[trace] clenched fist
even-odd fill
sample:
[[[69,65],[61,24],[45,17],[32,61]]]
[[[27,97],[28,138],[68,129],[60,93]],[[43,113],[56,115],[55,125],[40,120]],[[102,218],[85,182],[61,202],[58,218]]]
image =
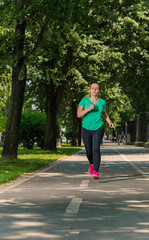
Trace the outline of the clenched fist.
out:
[[[94,107],[94,104],[91,104],[89,107],[90,112],[92,109],[94,109],[95,105]]]
[[[109,125],[110,128],[114,128],[114,124],[110,122]]]

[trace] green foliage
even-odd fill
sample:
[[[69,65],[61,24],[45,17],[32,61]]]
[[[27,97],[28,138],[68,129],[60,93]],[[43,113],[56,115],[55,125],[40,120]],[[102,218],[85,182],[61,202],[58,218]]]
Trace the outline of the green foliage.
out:
[[[33,108],[39,111],[44,112],[45,112],[46,105],[45,88],[43,80],[42,81],[39,75],[38,75],[37,79],[35,78],[34,73],[29,72],[28,77],[29,80],[27,81],[25,93],[24,102],[24,108]]]
[[[22,115],[20,129],[19,142],[23,144],[23,146],[31,150],[36,142],[39,147],[40,147],[44,146],[43,145],[45,131],[46,115],[38,111],[29,110],[25,110]]]
[[[123,88],[123,90],[132,101],[131,102],[137,113],[149,112],[149,107],[148,103],[149,99],[149,83],[148,79],[149,73],[149,30],[148,32],[149,26],[149,13],[147,10],[149,6],[149,1],[136,1],[130,6],[124,5],[121,11],[121,15],[119,15],[117,22],[113,23],[113,31],[110,36],[109,40],[113,46],[116,46],[123,55],[123,59],[124,63],[123,68],[120,75],[119,74],[118,80]]]
[[[34,147],[35,143],[40,147],[42,148],[43,147],[45,131],[46,121],[46,114],[38,111],[39,110],[35,110],[27,109],[23,111],[21,121],[20,127],[19,142],[19,143],[24,145],[22,146],[28,149],[32,149]],[[59,137],[60,133],[60,124],[58,119],[57,121],[57,138]]]
[[[33,106],[40,111],[45,112],[45,95],[44,88],[45,82],[52,80],[56,92],[58,87],[62,86],[64,81],[67,81],[68,87],[69,97],[64,99],[61,121],[66,120],[65,124],[72,124],[71,118],[71,103],[70,98],[74,101],[78,101],[87,93],[85,87],[92,82],[99,82],[102,88],[101,96],[107,100],[108,112],[116,126],[122,124],[134,115],[134,107],[137,112],[145,112],[149,110],[149,84],[148,80],[149,72],[149,32],[148,34],[149,24],[148,1],[135,0],[125,1],[121,0],[117,1],[113,0],[90,1],[86,0],[62,0],[57,2],[49,0],[29,1],[25,1],[25,5],[23,11],[15,7],[15,2],[9,0],[5,1],[1,1],[0,8],[1,14],[0,18],[1,22],[0,33],[0,61],[5,77],[0,79],[3,88],[0,94],[0,131],[4,131],[6,122],[10,92],[10,86],[6,80],[6,65],[11,70],[13,60],[13,47],[18,37],[14,35],[17,18],[21,21],[26,21],[26,31],[24,49],[25,62],[28,68],[28,79],[25,97],[25,107],[29,108]],[[73,63],[67,75],[64,74],[64,67],[67,49],[70,45],[73,51]],[[6,102],[3,101],[3,94],[6,86],[9,93],[6,93]],[[120,85],[117,85],[118,81]]]
[[[123,91],[123,90],[118,83],[112,88],[107,88],[101,89],[101,97],[105,99],[107,103],[107,107],[106,108],[111,120],[114,124],[115,125],[115,129],[117,132],[120,126],[124,127],[127,122],[135,119],[135,110],[132,106],[130,99],[127,96]],[[112,132],[113,131],[109,128],[108,123],[105,122],[105,131],[107,134]]]

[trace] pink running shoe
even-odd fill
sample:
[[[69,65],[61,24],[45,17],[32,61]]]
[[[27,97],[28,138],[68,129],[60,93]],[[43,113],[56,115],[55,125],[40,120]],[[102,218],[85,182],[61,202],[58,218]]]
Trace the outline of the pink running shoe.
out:
[[[90,165],[89,170],[89,174],[92,175],[93,175],[93,170],[94,172],[93,167],[93,165]]]
[[[94,179],[99,179],[99,173],[95,171],[94,170],[93,174],[92,174]]]

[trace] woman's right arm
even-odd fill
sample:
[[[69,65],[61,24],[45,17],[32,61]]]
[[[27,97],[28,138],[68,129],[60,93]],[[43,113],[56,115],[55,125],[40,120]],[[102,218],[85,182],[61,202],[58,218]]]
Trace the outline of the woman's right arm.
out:
[[[83,107],[84,106],[78,106],[77,113],[77,117],[80,118],[85,115],[85,114],[93,109],[94,109],[94,105],[92,104],[89,106],[90,107],[84,110]]]

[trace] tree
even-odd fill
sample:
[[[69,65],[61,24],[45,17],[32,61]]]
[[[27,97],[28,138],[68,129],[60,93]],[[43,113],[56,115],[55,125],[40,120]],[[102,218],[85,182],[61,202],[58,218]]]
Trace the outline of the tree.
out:
[[[72,146],[81,145],[80,127],[80,123],[81,119],[78,119],[77,116],[77,109],[79,100],[86,94],[86,90],[85,87],[87,83],[85,80],[81,83],[77,82],[77,84],[75,84],[75,80],[74,80],[76,76],[75,77],[74,73],[69,76],[71,79],[65,89],[65,90],[62,103],[60,109],[59,113],[59,117],[61,120],[61,125],[64,127],[66,127],[66,130],[65,137],[67,133],[67,136],[71,137],[71,142]]]
[[[111,120],[114,124],[115,128],[115,131],[118,132],[120,127],[120,129],[124,127],[126,123],[130,120],[134,120],[134,119],[136,115],[135,110],[132,106],[131,103],[131,99],[124,93],[122,88],[119,83],[116,83],[114,87],[107,88],[103,86],[103,88],[101,88],[101,94],[102,98],[106,99],[107,106],[106,108]],[[105,132],[108,134],[112,134],[112,130],[109,127],[108,123],[104,120]]]
[[[32,71],[32,67],[29,72],[28,70],[28,77],[26,85],[24,100],[24,109],[35,109],[44,113],[45,113],[46,107],[46,103],[45,90],[42,77],[41,78],[39,74],[37,80],[34,74],[35,73],[30,71]]]
[[[125,3],[117,20],[117,22],[113,23],[113,31],[110,35],[108,41],[121,52],[123,61],[123,68],[121,69],[121,73],[118,78],[119,83],[123,87],[123,91],[131,100],[131,104],[136,110],[136,112],[140,114],[149,111],[148,103],[149,99],[149,81],[148,83],[149,67],[148,61],[149,57],[149,43],[148,36],[149,22],[148,17],[149,15],[147,10],[149,6],[149,1],[136,1],[128,7]]]
[[[38,16],[39,18],[39,13],[35,11],[38,7],[44,10],[40,12],[40,16],[48,10],[45,7],[48,3],[44,1],[34,1],[30,2],[23,0],[18,0],[14,2],[7,0],[9,1],[1,1],[0,6],[2,11],[1,20],[3,22],[5,29],[5,34],[3,34],[1,38],[2,43],[1,52],[5,57],[8,52],[7,56],[11,57],[7,60],[12,68],[12,87],[10,104],[6,130],[5,133],[5,140],[2,155],[3,158],[11,158],[9,159],[17,158],[18,140],[20,122],[24,97],[24,93],[26,82],[27,70],[26,65],[30,57],[38,46],[38,43],[41,41],[43,32],[46,27],[44,25],[40,28],[39,26],[38,29],[39,33],[36,32],[37,38],[34,39],[34,44],[31,44],[31,34],[27,27],[28,27],[30,22],[34,25],[34,17]],[[44,24],[48,22],[49,17],[43,19]],[[35,31],[35,28],[31,29]],[[28,30],[26,34],[25,30]]]
[[[55,129],[56,125],[55,123],[59,105],[64,92],[65,87],[68,85],[69,81],[67,77],[67,73],[69,72],[69,68],[72,68],[75,63],[82,56],[88,53],[83,52],[82,49],[87,50],[83,45],[87,45],[84,40],[91,38],[86,36],[92,34],[92,27],[95,22],[94,15],[90,14],[95,6],[91,4],[86,1],[78,3],[78,1],[74,2],[72,10],[69,10],[70,14],[67,20],[66,25],[64,22],[64,27],[62,27],[61,31],[57,30],[57,47],[54,42],[51,49],[51,42],[46,48],[50,47],[49,52],[51,52],[54,57],[53,59],[46,62],[43,66],[47,66],[49,65],[51,73],[48,70],[49,79],[50,79],[48,84],[46,84],[47,120],[45,140],[44,147],[45,150],[49,149],[55,149],[56,147]],[[99,28],[103,28],[106,24],[105,22],[104,24],[103,13],[101,18],[102,24],[98,24]],[[86,21],[88,22],[90,19],[90,26],[86,30]],[[58,21],[55,29],[60,29]],[[61,47],[61,43],[65,44],[64,47]],[[59,59],[57,59],[57,52],[59,55]],[[67,8],[72,7],[71,3]],[[55,79],[55,75],[57,75],[57,80]],[[59,38],[59,35],[63,37]],[[84,18],[83,20],[82,15]],[[67,21],[70,20],[70,22]],[[61,77],[58,76],[61,75]]]
[[[18,141],[19,133],[19,129],[21,116],[23,101],[25,87],[26,81],[26,67],[24,61],[25,60],[23,51],[24,49],[25,32],[26,26],[26,22],[23,16],[25,0],[17,0],[16,3],[16,7],[19,14],[16,24],[15,30],[15,34],[16,38],[14,43],[14,47],[13,56],[14,60],[12,68],[12,85],[11,98],[9,112],[7,123],[7,125],[5,135],[5,140],[2,155],[3,158],[17,158]]]
[[[129,84],[124,80],[124,76],[129,77],[132,69],[134,71],[133,67],[130,67],[127,61],[127,55],[128,55],[130,60],[133,54],[128,54],[129,45],[127,41],[131,39],[136,30],[134,20],[140,23],[139,36],[147,37],[142,45],[142,49],[148,49],[147,31],[148,23],[147,13],[144,11],[148,1],[130,0],[130,2],[109,0],[95,1],[80,0],[70,1],[63,0],[59,1],[48,1],[44,0],[36,1],[34,0],[30,2],[21,0],[15,3],[22,4],[17,6],[11,1],[7,1],[7,5],[3,0],[2,9],[5,16],[6,8],[12,18],[8,17],[5,25],[12,27],[7,32],[8,37],[6,42],[9,43],[9,55],[12,55],[12,46],[14,46],[15,60],[13,64],[13,78],[20,79],[24,79],[25,84],[26,73],[25,64],[27,64],[28,70],[32,69],[38,75],[42,76],[42,82],[46,89],[46,105],[47,119],[44,149],[56,149],[56,117],[65,88],[70,81],[67,76],[72,68],[86,79],[86,81],[91,82],[95,79],[103,85],[113,87],[118,80],[129,94]],[[6,140],[9,149],[3,151],[5,156],[8,151],[12,158],[17,156],[17,140],[20,115],[21,110],[19,112],[16,123],[18,125],[13,132],[6,130],[6,134],[11,141],[11,134],[15,139],[15,144]],[[11,97],[10,114],[8,120],[8,130],[13,122],[12,110],[12,102],[17,101],[19,110],[23,102],[24,89],[21,96],[22,101],[18,101],[18,92],[15,98]],[[141,82],[140,86],[144,84],[144,74],[142,74],[147,65],[147,55],[143,54],[141,71]],[[143,96],[144,101],[148,99],[145,90]],[[21,48],[21,54],[17,55],[19,45]],[[129,39],[129,26],[131,26],[131,36]],[[140,40],[135,36],[136,44]],[[17,72],[17,63],[21,63]],[[37,76],[35,81],[39,82],[39,76]],[[136,85],[139,77],[135,77]],[[16,30],[14,35],[14,26],[16,26]],[[135,60],[135,54],[131,63]],[[140,58],[141,50],[138,56]],[[136,66],[139,68],[138,62]],[[136,94],[139,95],[139,90]],[[23,82],[15,81],[18,83]]]
[[[126,61],[124,57],[125,53],[122,49],[127,49],[127,39],[126,37],[124,42],[120,41],[119,30],[119,24],[121,17],[124,23],[127,16],[131,11],[133,5],[137,6],[141,1],[130,1],[126,3],[121,1],[115,3],[115,1],[103,1],[99,3],[99,1],[90,2],[86,1],[82,2],[75,2],[67,6],[66,14],[69,21],[63,21],[63,27],[61,24],[62,16],[50,25],[44,37],[46,44],[42,49],[42,66],[44,66],[43,70],[48,77],[44,79],[49,81],[47,85],[46,84],[47,96],[47,121],[47,136],[45,140],[45,149],[55,149],[55,126],[56,116],[60,102],[56,100],[58,95],[59,89],[61,89],[61,95],[62,97],[64,89],[69,82],[67,76],[67,72],[63,75],[63,67],[66,59],[68,46],[70,46],[72,51],[71,56],[73,56],[70,66],[75,67],[76,71],[80,72],[88,82],[92,82],[92,79],[95,79],[102,84],[112,88],[118,80],[122,78],[125,67],[125,63]],[[50,58],[47,54],[47,51],[51,53]],[[83,60],[85,64],[83,68],[82,67]],[[50,100],[52,95],[53,102]],[[65,7],[65,2],[62,3]],[[53,122],[49,119],[53,119]]]
[[[50,83],[46,84],[46,110],[47,114],[46,127],[45,137],[44,144],[44,150],[52,150],[56,149],[56,119],[60,104],[62,98],[66,83],[66,81],[61,81],[57,88],[54,86],[54,82],[52,78],[50,78]],[[72,52],[71,47],[68,47],[67,53],[64,64],[62,74],[65,76],[67,74],[68,70],[72,63]]]

